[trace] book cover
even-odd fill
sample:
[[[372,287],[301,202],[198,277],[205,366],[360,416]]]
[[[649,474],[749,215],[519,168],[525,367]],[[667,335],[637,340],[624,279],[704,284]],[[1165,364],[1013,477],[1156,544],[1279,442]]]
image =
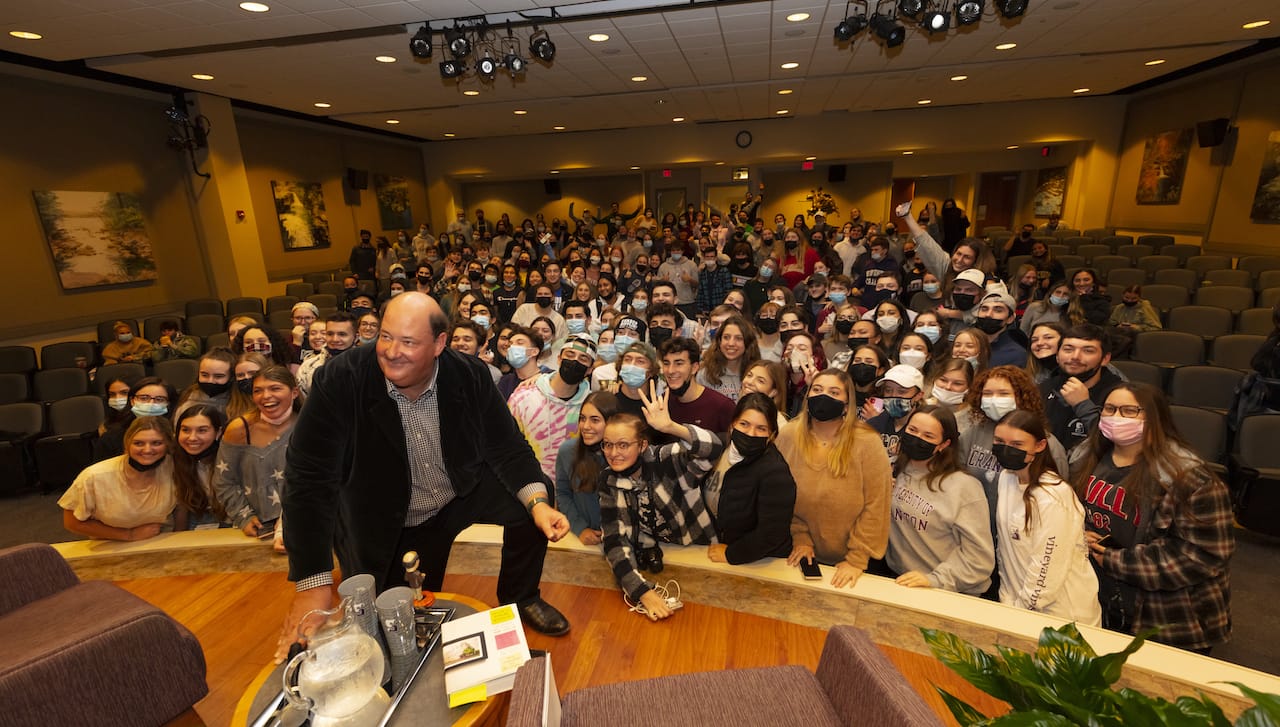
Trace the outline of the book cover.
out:
[[[445,684],[450,707],[484,700],[493,695],[508,691],[513,687],[516,670],[530,658],[528,645],[516,607],[512,603],[497,608],[446,622],[441,629],[441,645],[445,676]]]

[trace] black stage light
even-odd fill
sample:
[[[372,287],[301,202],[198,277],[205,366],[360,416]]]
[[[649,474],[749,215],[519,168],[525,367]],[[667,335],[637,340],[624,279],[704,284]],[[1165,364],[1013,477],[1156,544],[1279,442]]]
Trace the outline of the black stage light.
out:
[[[1021,16],[1026,12],[1028,3],[1027,0],[997,0],[997,9],[1004,18],[1013,18]]]
[[[514,53],[509,53],[504,56],[503,64],[513,76],[526,72],[527,62],[521,57]]]
[[[456,58],[462,58],[470,54],[471,50],[471,42],[467,38],[463,30],[455,26],[456,27],[444,30],[445,34],[446,44],[451,54]]]
[[[981,18],[983,11],[983,0],[960,0],[955,7],[955,12],[957,24],[961,26],[967,26],[978,22]]]
[[[446,60],[439,63],[440,74],[443,79],[455,79],[463,75],[466,69],[464,64],[456,59],[451,60]]]
[[[182,110],[175,106],[166,109],[164,113],[168,120],[173,123],[186,123],[188,119],[187,115]]]
[[[905,39],[905,28],[891,17],[883,15],[874,15],[870,21],[870,29],[885,42],[886,46],[891,48],[901,45]]]
[[[923,0],[899,0],[897,6],[900,15],[906,17],[917,18],[924,9],[924,4]]]
[[[936,10],[931,10],[924,13],[923,17],[919,24],[929,33],[935,33],[944,32],[948,30],[950,23],[950,17],[948,13]]]
[[[495,76],[498,64],[493,58],[486,54],[486,55],[477,61],[476,69],[478,73],[484,80],[491,81]]]
[[[836,40],[842,42],[847,42],[867,27],[868,21],[864,13],[859,15],[849,16],[836,25],[834,32]]]
[[[545,62],[550,62],[554,59],[556,52],[556,46],[550,39],[545,29],[536,32],[531,36],[529,48],[532,54],[539,59]]]
[[[409,47],[412,55],[417,58],[429,59],[433,51],[431,40],[431,32],[428,25],[424,25],[410,40]]]

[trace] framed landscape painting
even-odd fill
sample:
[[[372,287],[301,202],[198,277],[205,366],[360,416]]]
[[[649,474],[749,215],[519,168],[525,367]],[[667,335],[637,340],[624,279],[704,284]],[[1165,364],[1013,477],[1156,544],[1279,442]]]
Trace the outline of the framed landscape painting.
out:
[[[1138,205],[1177,205],[1180,201],[1193,134],[1193,128],[1162,132],[1146,140],[1137,188],[1136,201]]]
[[[1067,180],[1067,167],[1040,168],[1037,178],[1036,191],[1033,199],[1034,217],[1048,217],[1052,215],[1061,215],[1063,210]]]
[[[1255,222],[1280,223],[1280,131],[1272,131],[1269,136],[1251,210],[1251,219]]]
[[[413,226],[412,213],[409,201],[409,189],[406,178],[402,177],[374,174],[375,191],[382,230],[407,230]]]
[[[271,185],[285,251],[326,248],[330,246],[329,229],[321,184],[313,182],[277,181],[272,180]]]
[[[36,190],[33,194],[45,236],[49,245],[61,287],[65,290],[153,281],[158,279],[151,242],[146,232],[141,203],[135,195],[120,192],[51,191]]]

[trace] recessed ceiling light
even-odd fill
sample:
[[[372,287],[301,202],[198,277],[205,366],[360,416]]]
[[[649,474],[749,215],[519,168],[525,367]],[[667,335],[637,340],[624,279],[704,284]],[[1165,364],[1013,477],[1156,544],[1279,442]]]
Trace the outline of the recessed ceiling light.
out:
[[[313,104],[316,108],[330,108],[332,104],[324,102],[317,102]]]
[[[260,13],[269,11],[270,7],[264,3],[254,2],[242,2],[238,4],[241,9],[249,12]]]
[[[677,123],[685,121],[685,117],[676,116],[678,117],[672,117],[672,121]]]
[[[641,168],[638,166],[632,166],[631,165],[630,170],[638,170]]]
[[[397,119],[388,119],[384,122],[391,125],[395,125],[400,123],[401,122]]]
[[[951,77],[949,80],[958,82],[959,81],[963,81],[968,79],[968,75],[957,75]]]
[[[777,95],[789,95],[793,93],[793,89],[781,89],[777,91]]]
[[[550,170],[549,174],[558,174],[561,172],[558,170]]]
[[[610,36],[604,33],[593,33],[588,36],[588,39],[593,42],[604,42],[609,40]]]
[[[725,162],[721,161],[717,161],[716,163],[715,161],[715,166],[721,166],[725,165]]]
[[[1009,145],[1005,147],[1007,150],[1011,150],[1018,149],[1020,145]]]
[[[633,76],[630,80],[634,82],[643,82],[648,80],[648,76],[639,75]]]
[[[805,156],[805,161],[814,161],[818,158],[815,156],[807,156],[806,158]]]
[[[1080,94],[1089,92],[1092,89],[1088,88],[1078,88],[1073,90],[1073,94]]]
[[[1009,50],[1013,49],[1017,47],[1017,43],[1003,43],[994,47],[998,50]]]
[[[393,63],[397,61],[395,57],[387,55],[380,55],[375,57],[375,61],[382,63]]]
[[[462,92],[466,96],[476,96],[480,95],[479,90],[469,89]]]
[[[784,115],[788,113],[789,113],[789,109],[780,109],[775,112],[776,115]]]
[[[447,132],[442,135],[446,138],[453,138],[457,135],[451,132]]]
[[[927,105],[932,103],[932,99],[919,99],[917,102],[918,105]]]
[[[810,18],[810,14],[806,12],[796,12],[798,13],[793,13],[786,16],[786,20],[789,22],[801,22]]]
[[[1166,62],[1166,59],[1154,59],[1146,62],[1144,65],[1149,66],[1154,66],[1162,64]]]
[[[790,70],[798,68],[799,64],[800,63],[792,61],[794,62],[787,62],[783,63],[780,67],[785,70]]]
[[[1241,27],[1244,29],[1254,29],[1265,26],[1272,22],[1269,20],[1259,20],[1246,23]]]
[[[207,81],[214,80],[214,76],[208,74],[200,73],[192,74],[192,78],[196,80]]]
[[[516,115],[525,115],[529,112],[528,111],[523,109],[517,109],[512,112]]]
[[[43,35],[28,31],[10,31],[9,35],[15,38],[27,40],[37,40],[42,39]]]
[[[566,127],[562,125],[555,125],[557,126],[553,126],[553,130],[561,131],[566,129]]]
[[[905,155],[912,155],[915,153],[912,151],[903,151],[902,154]]]

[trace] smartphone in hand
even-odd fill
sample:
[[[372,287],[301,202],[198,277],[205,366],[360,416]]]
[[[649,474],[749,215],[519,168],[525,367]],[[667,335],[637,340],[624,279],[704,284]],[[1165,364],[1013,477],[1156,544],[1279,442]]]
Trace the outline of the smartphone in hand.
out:
[[[805,580],[821,580],[822,576],[818,563],[813,558],[802,558],[800,561],[800,569]]]

